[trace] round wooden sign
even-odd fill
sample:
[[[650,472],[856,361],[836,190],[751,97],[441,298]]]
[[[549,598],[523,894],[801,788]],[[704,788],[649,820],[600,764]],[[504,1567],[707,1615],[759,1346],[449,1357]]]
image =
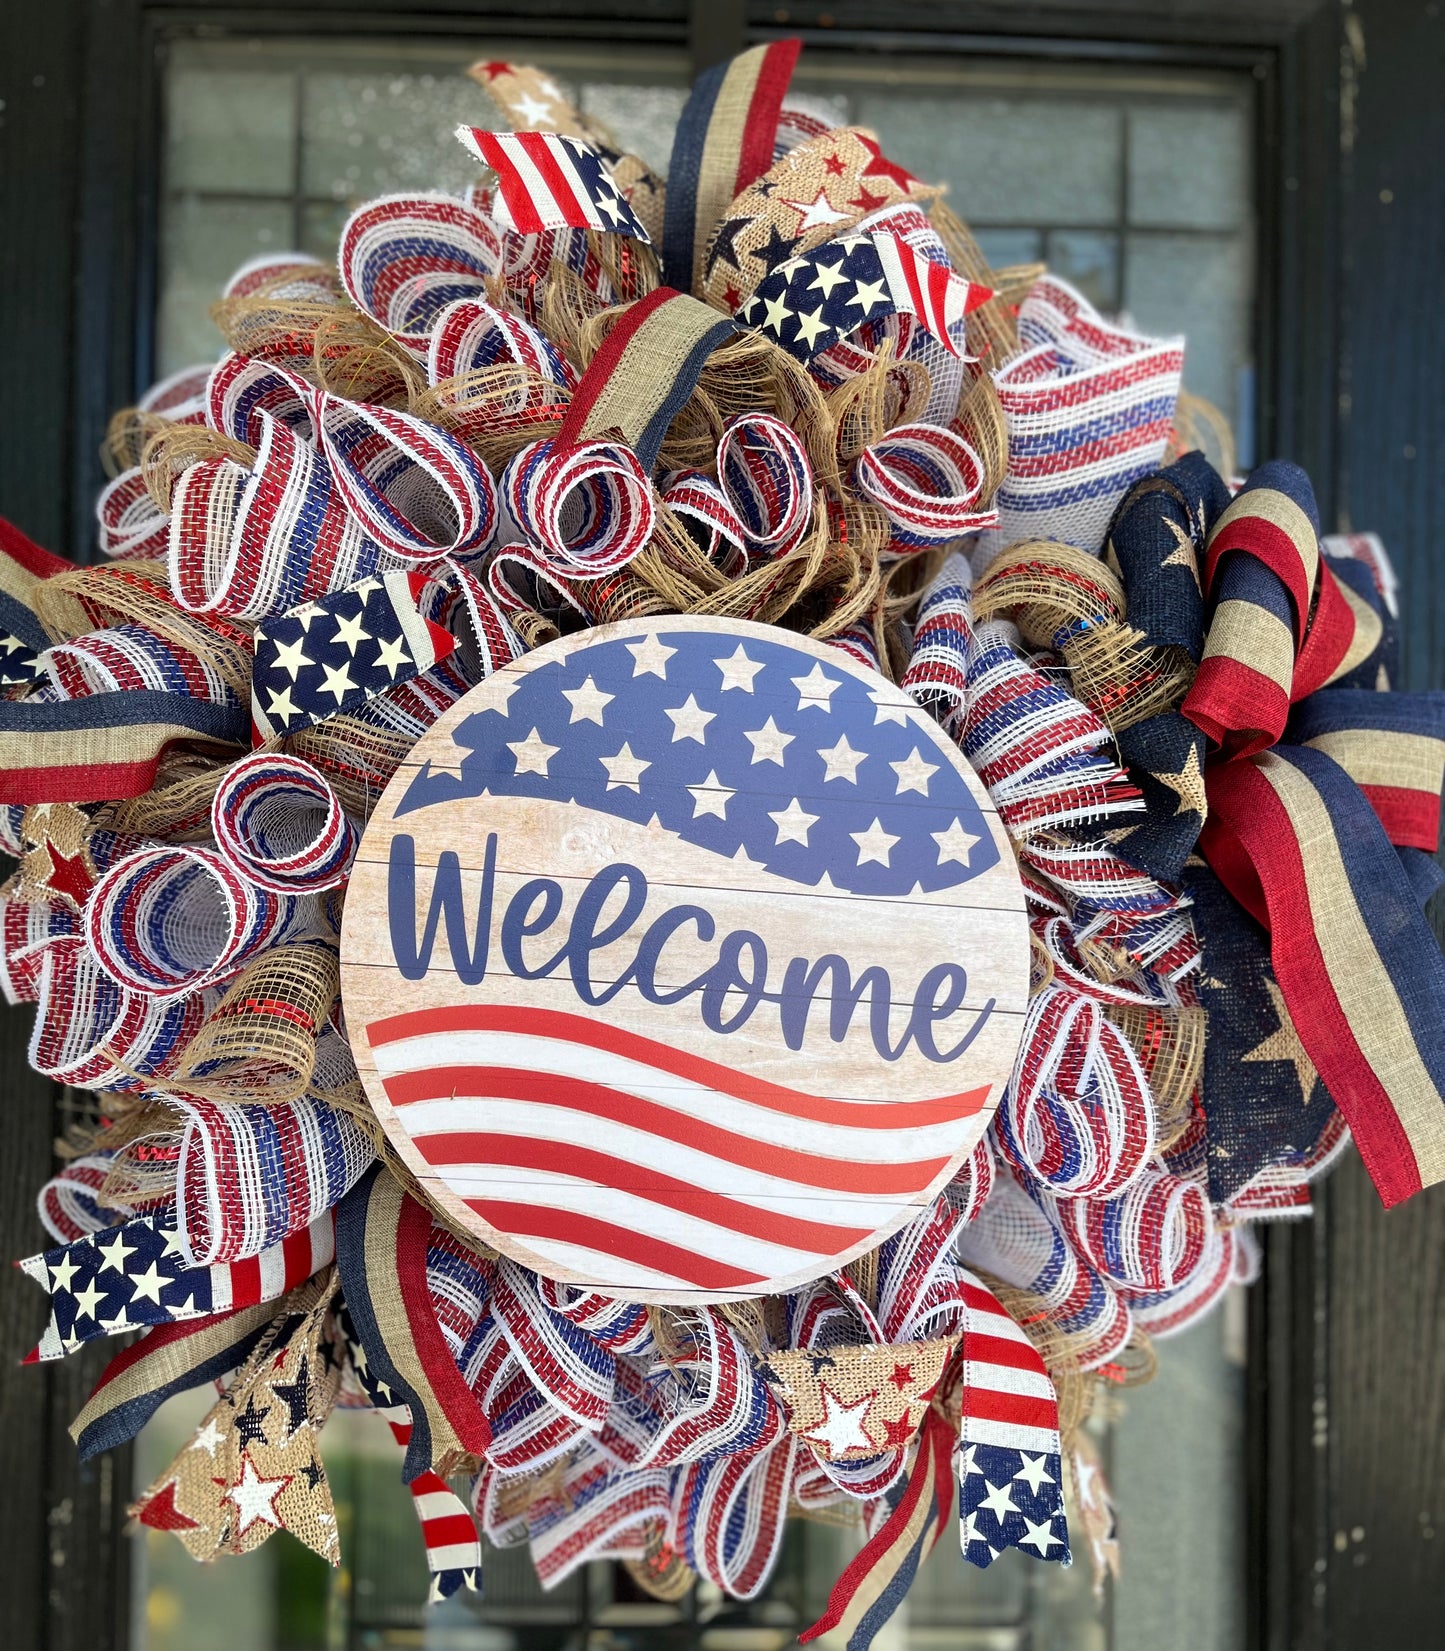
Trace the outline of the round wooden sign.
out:
[[[386,790],[365,835],[348,890],[342,946],[345,1020],[362,1079],[390,1140],[439,1210],[502,1252],[552,1278],[663,1304],[734,1298],[794,1288],[860,1255],[907,1222],[954,1174],[983,1131],[1015,1057],[1026,1003],[1029,951],[1021,885],[997,815],[955,746],[904,692],[834,649],[768,626],[672,616],[597,628],[532,651],[467,694],[419,742]]]

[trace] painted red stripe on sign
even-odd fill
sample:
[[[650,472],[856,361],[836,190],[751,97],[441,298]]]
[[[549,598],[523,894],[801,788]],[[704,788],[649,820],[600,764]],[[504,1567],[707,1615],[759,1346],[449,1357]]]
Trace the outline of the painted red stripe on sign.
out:
[[[697,1186],[628,1159],[562,1142],[488,1133],[427,1136],[426,1160],[433,1165],[471,1163],[484,1151],[486,1164],[560,1173],[630,1193],[728,1229],[782,1245],[815,1251],[827,1256],[868,1237],[868,1228],[850,1228],[780,1214]]]
[[[989,1086],[917,1102],[850,1102],[829,1100],[745,1074],[711,1060],[676,1049],[634,1033],[562,1011],[489,1005],[456,1005],[414,1011],[373,1022],[367,1028],[367,1038],[374,1049],[415,1036],[472,1030],[514,1032],[596,1047],[786,1115],[837,1126],[894,1131],[955,1121],[975,1115],[987,1102]]]
[[[572,1077],[501,1067],[451,1067],[425,1069],[383,1080],[388,1096],[397,1107],[454,1096],[507,1099],[557,1106],[632,1127],[742,1167],[761,1168],[811,1186],[842,1192],[914,1194],[948,1164],[947,1156],[899,1165],[864,1163],[825,1158],[745,1136],[622,1090]],[[473,1140],[486,1141],[486,1132],[478,1130]],[[759,1153],[765,1150],[768,1158],[760,1164]]]
[[[764,1282],[762,1275],[704,1257],[650,1235],[639,1233],[588,1215],[503,1200],[472,1198],[463,1201],[491,1225],[504,1233],[584,1246],[655,1271],[665,1272],[698,1289],[725,1289]]]

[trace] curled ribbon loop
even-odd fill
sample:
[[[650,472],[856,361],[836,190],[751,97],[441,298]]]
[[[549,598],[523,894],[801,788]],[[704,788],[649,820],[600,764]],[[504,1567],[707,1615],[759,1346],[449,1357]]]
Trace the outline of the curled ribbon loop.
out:
[[[233,764],[215,793],[211,814],[212,831],[219,851],[239,873],[261,888],[280,894],[317,892],[344,884],[358,845],[358,830],[345,814],[332,787],[310,763],[285,754],[258,752]]]
[[[1153,1292],[1125,1289],[1135,1323],[1152,1337],[1161,1338],[1184,1331],[1210,1311],[1234,1277],[1239,1255],[1234,1229],[1216,1228],[1201,1251],[1198,1263],[1187,1276],[1171,1289]]]
[[[935,425],[917,423],[897,426],[863,451],[856,462],[855,481],[860,491],[883,509],[893,527],[893,540],[882,554],[898,556],[998,524],[997,512],[974,510],[985,479],[983,463],[969,443],[955,433]]]
[[[146,1080],[164,1072],[200,1027],[206,1013],[203,998],[194,994],[164,1001],[116,985],[78,937],[59,939],[45,951],[40,970],[37,1014],[27,1055],[36,1070],[56,1081],[80,1087],[136,1092],[149,1087]]]
[[[506,507],[530,542],[552,559],[555,571],[576,579],[595,579],[623,567],[641,551],[655,529],[655,499],[647,475],[630,447],[595,440],[560,449],[552,440],[542,440],[523,448],[506,467],[501,484]]]
[[[312,916],[310,901],[260,888],[239,873],[215,850],[190,846],[156,846],[123,857],[95,883],[83,916],[83,933],[102,971],[121,986],[163,1002],[227,978],[263,949],[298,932]]]
[[[1046,1199],[1067,1238],[1090,1263],[1115,1282],[1146,1291],[1172,1290],[1189,1278],[1197,1267],[1214,1227],[1212,1211],[1202,1188],[1195,1181],[1182,1179],[1151,1162],[1123,1193],[1111,1199]]]
[[[407,563],[428,563],[450,553],[469,554],[485,549],[495,531],[497,516],[495,489],[488,471],[463,443],[421,419],[381,407],[353,403],[323,393],[316,396],[316,412],[322,442],[340,490],[357,521],[372,540]]]
[[[778,557],[792,550],[804,534],[813,508],[812,469],[805,450],[795,432],[781,420],[769,414],[747,414],[733,418],[727,424],[717,450],[717,472],[722,491],[743,528],[748,548],[755,555]]]
[[[342,232],[339,254],[340,275],[352,302],[418,355],[427,351],[432,324],[441,311],[460,298],[484,295],[488,278],[499,271],[502,257],[500,237],[490,220],[462,201],[441,195],[393,195],[370,202],[350,217]]]
[[[735,577],[747,569],[747,530],[737,511],[716,481],[701,470],[678,471],[666,479],[661,490],[662,501],[683,520],[699,542],[706,557],[728,578]]]
[[[485,398],[472,404],[465,388],[459,386],[446,393],[444,402],[451,427],[462,435],[493,434],[534,425],[555,407],[559,411],[578,381],[569,363],[543,334],[516,315],[479,300],[461,300],[448,306],[439,316],[431,336],[427,366],[428,380],[433,387],[446,385],[453,379],[495,368],[516,368],[513,384],[500,394],[489,385]]]
[[[1119,1193],[1143,1173],[1155,1150],[1154,1108],[1139,1061],[1122,1033],[1106,1019],[1097,1000],[1051,984],[1033,997],[1025,1023],[1020,1057],[997,1117],[998,1140],[1014,1167],[1040,1180],[1060,1198],[1107,1198]]]
[[[219,706],[235,705],[238,698],[211,661],[177,645],[139,624],[125,624],[75,637],[52,647],[44,658],[46,673],[62,700],[82,699],[96,694],[143,690],[163,691]]]
[[[141,469],[135,468],[124,471],[103,489],[95,505],[102,554],[114,559],[154,560],[165,555],[168,536],[168,521],[149,493]]]
[[[351,1116],[314,1097],[272,1106],[225,1104],[181,1094],[173,1100],[184,1121],[177,1165],[176,1200],[181,1217],[182,1255],[188,1265],[205,1266],[250,1258],[309,1227],[342,1199],[375,1158],[369,1139]]]

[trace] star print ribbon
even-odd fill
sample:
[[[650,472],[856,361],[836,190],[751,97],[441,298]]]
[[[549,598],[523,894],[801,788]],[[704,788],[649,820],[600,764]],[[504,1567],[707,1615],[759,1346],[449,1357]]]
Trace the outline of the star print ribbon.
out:
[[[214,794],[210,826],[218,849],[240,873],[258,886],[279,893],[312,893],[345,883],[359,840],[359,832],[344,812],[331,785],[309,762],[279,753],[257,752],[231,765]]]
[[[1183,362],[1183,339],[1152,339],[1108,325],[1078,293],[1055,277],[1045,276],[1030,290],[1017,315],[1022,350],[996,370],[994,379],[1008,426],[1008,471],[995,499],[1000,513],[1000,546],[1028,539],[1055,539],[1098,554],[1115,507],[1133,482],[1158,468],[1172,427]]]
[[[234,1379],[181,1451],[129,1509],[142,1526],[175,1535],[196,1560],[209,1560],[221,1553],[251,1552],[279,1528],[287,1530],[335,1566],[341,1562],[335,1514],[316,1439],[337,1397],[341,1370],[327,1320],[335,1281],[331,1278],[300,1294],[315,1297],[301,1314],[278,1318],[265,1328]]]
[[[429,1469],[446,1472],[446,1464],[463,1455],[482,1455],[492,1438],[487,1419],[456,1365],[431,1307],[427,1283],[427,1248],[432,1222],[427,1210],[406,1194],[394,1177],[375,1166],[364,1174],[336,1210],[337,1258],[346,1305],[373,1379],[384,1380],[395,1400],[408,1405],[413,1423],[404,1471],[407,1483]]]
[[[703,259],[711,236],[725,217],[729,204],[772,166],[781,110],[802,43],[797,39],[786,39],[755,47],[698,74],[676,126],[670,162],[662,248],[665,280],[675,289],[702,294]]]
[[[456,128],[458,141],[496,174],[497,188],[491,207],[495,221],[514,234],[531,235],[559,229],[577,228],[632,237],[648,245],[648,232],[624,198],[602,158],[592,146],[578,138],[543,132],[487,132],[466,125]]]
[[[861,130],[843,127],[815,134],[798,145],[736,195],[707,243],[699,281],[685,282],[697,296],[726,314],[737,314],[766,275],[792,256],[811,253],[820,243],[838,238],[872,212],[902,203],[924,204],[938,193],[883,156],[876,140]]]
[[[145,1328],[139,1337],[110,1361],[90,1397],[69,1428],[82,1462],[132,1440],[169,1397],[224,1378],[239,1368],[271,1322],[288,1316],[285,1302],[279,1315],[274,1300],[195,1320],[182,1319]]]
[[[772,267],[737,312],[737,320],[766,334],[804,364],[856,332],[860,325],[907,313],[951,356],[959,353],[953,334],[966,315],[993,296],[991,289],[969,283],[944,263],[927,260],[897,235],[877,232],[845,236]]]
[[[650,473],[670,424],[692,394],[701,371],[712,351],[735,334],[735,324],[685,293],[663,286],[624,308],[582,377],[565,415],[556,442],[558,452],[617,431],[635,452],[643,470]]]
[[[1330,1087],[1387,1207],[1445,1177],[1445,1076],[1432,1027],[1445,1009],[1445,962],[1385,828],[1360,787],[1325,750],[1287,745],[1211,768],[1207,776],[1210,812],[1200,847],[1231,894],[1269,931],[1272,967],[1302,1045],[1318,1071],[1329,1073]]]
[[[915,1461],[905,1483],[890,1495],[888,1517],[840,1576],[831,1593],[823,1616],[797,1637],[804,1644],[835,1630],[846,1651],[866,1651],[902,1604],[920,1567],[949,1526],[954,1500],[953,1456],[957,1441],[954,1431],[939,1410],[928,1410]]]
[[[442,310],[461,298],[486,299],[488,280],[502,268],[501,238],[488,217],[461,201],[438,195],[422,196],[392,195],[368,203],[350,217],[342,231],[338,261],[346,292],[356,306],[418,355],[427,352],[433,323]]]
[[[200,1267],[187,1264],[180,1228],[151,1216],[138,1216],[74,1242],[22,1260],[18,1265],[51,1296],[51,1319],[27,1362],[46,1362],[63,1357],[90,1340],[144,1326],[205,1317],[276,1300],[329,1264],[334,1250],[333,1222],[329,1211],[307,1227],[247,1260]]]
[[[985,1568],[1007,1548],[1027,1549],[1037,1558],[1069,1564],[1070,1554],[1064,1510],[1057,1395],[1040,1356],[1021,1329],[976,1278],[964,1270],[960,1277],[966,1308],[961,1379],[960,1484],[961,1545],[966,1561]]]
[[[421,675],[455,651],[456,639],[418,610],[428,580],[418,572],[392,571],[327,594],[263,622],[256,632],[251,712],[256,743],[294,733],[340,711],[352,709],[381,693]]]

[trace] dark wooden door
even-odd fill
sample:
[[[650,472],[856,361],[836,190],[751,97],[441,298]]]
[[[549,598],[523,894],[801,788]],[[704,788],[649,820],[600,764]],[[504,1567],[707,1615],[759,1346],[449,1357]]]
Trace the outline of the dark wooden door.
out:
[[[876,50],[960,49],[1246,65],[1260,80],[1266,135],[1256,186],[1264,217],[1259,446],[1305,463],[1333,526],[1380,530],[1402,576],[1407,686],[1445,688],[1445,470],[1445,104],[1445,18],[1438,0],[1111,0],[1024,0],[1020,3],[746,4],[736,0],[477,3],[473,0],[314,0],[307,6],[159,0],[58,0],[0,8],[0,508],[42,543],[84,559],[104,420],[149,379],[154,280],[157,54],[173,29],[233,25],[275,31],[496,32],[636,39],[688,48],[706,63],[765,33],[800,32],[813,43]],[[1251,1643],[1269,1650],[1347,1651],[1383,1642],[1430,1646],[1445,1638],[1445,1324],[1436,1310],[1445,1264],[1445,1195],[1438,1188],[1386,1216],[1352,1158],[1321,1191],[1315,1222],[1270,1233],[1266,1275],[1251,1304]],[[0,1275],[0,1559],[7,1644],[47,1651],[104,1651],[125,1645],[127,1560],[119,1534],[129,1477],[124,1459],[78,1469],[65,1430],[96,1371],[95,1359],[41,1372],[16,1367],[43,1314],[7,1268]],[[26,1013],[0,1016],[6,1135],[0,1157],[0,1246],[12,1257],[34,1246],[33,1192],[46,1175],[65,1100],[25,1068]]]

